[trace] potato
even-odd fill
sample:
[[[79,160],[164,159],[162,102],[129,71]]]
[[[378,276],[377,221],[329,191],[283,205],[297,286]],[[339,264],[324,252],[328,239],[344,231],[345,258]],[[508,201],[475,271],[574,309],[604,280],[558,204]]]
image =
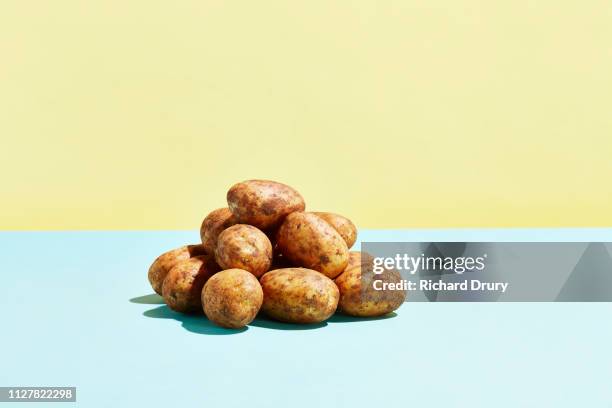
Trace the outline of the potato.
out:
[[[335,229],[328,223],[313,213],[295,212],[286,217],[277,234],[277,242],[278,248],[293,264],[318,271],[333,279],[345,269],[348,262],[348,249],[346,243]]]
[[[287,268],[270,271],[264,274],[260,280],[264,295],[262,310],[270,317],[280,321],[292,323],[314,323],[321,322],[327,319],[335,312],[339,299],[339,293],[338,289],[331,279],[314,270],[302,268]]]
[[[201,300],[204,312],[209,320],[220,326],[228,328],[240,328],[253,321],[262,305],[263,299],[263,292],[258,280],[250,272],[240,269],[227,269],[212,276],[204,286],[201,295]]]
[[[202,243],[207,250],[211,253],[215,251],[218,236],[221,232],[231,226],[236,224],[237,222],[231,211],[227,207],[217,209],[208,214],[204,219],[201,225],[200,232]]]
[[[180,261],[188,259],[194,256],[204,255],[209,253],[203,245],[187,245],[167,252],[159,256],[150,267],[148,273],[148,279],[154,291],[161,296],[162,292],[162,285],[165,278],[170,269],[177,263]]]
[[[270,241],[264,233],[255,227],[244,224],[237,224],[226,229],[219,235],[215,252],[215,259],[222,269],[230,269],[235,268],[247,270],[258,278],[269,270],[272,260],[272,246]]]
[[[312,212],[330,224],[342,237],[345,241],[349,249],[353,246],[356,240],[357,236],[357,229],[355,225],[347,218],[337,214],[326,212]]]
[[[372,270],[372,256],[365,253],[351,252],[351,266],[334,280],[340,292],[339,310],[348,315],[360,317],[372,317],[385,315],[397,309],[404,301],[406,297],[406,292],[402,290],[374,290],[373,281],[392,282],[398,283],[403,279],[396,269],[387,269],[381,274],[374,274]]]
[[[371,265],[373,261],[373,257],[369,254],[364,252],[356,251],[350,251],[349,254],[349,260],[346,268],[344,269],[346,270],[359,265]]]
[[[202,289],[207,280],[220,270],[210,255],[198,256],[178,262],[168,273],[162,285],[162,295],[167,305],[173,310],[185,313],[202,312],[201,295]]]
[[[252,225],[262,230],[272,228],[280,224],[286,215],[296,211],[303,211],[305,208],[305,202],[301,195],[294,189],[284,184],[272,181],[262,180],[249,180],[233,185],[227,193],[227,200],[229,208],[236,218],[239,223]]]

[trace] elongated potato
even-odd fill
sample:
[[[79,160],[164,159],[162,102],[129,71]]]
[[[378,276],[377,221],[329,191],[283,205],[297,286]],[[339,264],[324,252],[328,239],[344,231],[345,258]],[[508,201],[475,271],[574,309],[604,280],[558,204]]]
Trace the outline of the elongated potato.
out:
[[[312,212],[330,224],[342,237],[345,241],[349,249],[353,246],[356,240],[357,236],[357,229],[355,225],[347,218],[343,216],[333,213],[327,212]]]
[[[270,317],[284,322],[295,323],[314,323],[321,322],[329,318],[336,310],[339,298],[339,291],[333,281],[317,271],[303,268],[286,268],[271,271],[264,274],[260,280],[264,295],[262,310]]]
[[[209,253],[203,245],[187,245],[169,251],[159,256],[150,267],[148,273],[148,279],[153,289],[157,294],[162,295],[162,285],[165,278],[170,269],[177,263],[180,261],[188,259],[194,256],[205,255]]]
[[[217,209],[208,214],[204,219],[201,225],[200,232],[202,243],[208,252],[213,253],[216,247],[218,235],[224,230],[237,223],[237,222],[231,211],[227,207]]]
[[[348,249],[346,243],[339,234],[331,225],[315,214],[302,212],[294,212],[286,217],[277,234],[277,246],[281,253],[289,259],[293,264],[318,271],[333,279],[345,269],[348,262]]]
[[[257,278],[250,272],[240,269],[227,269],[216,274],[207,281],[201,294],[203,309],[209,320],[222,327],[231,328],[240,328],[250,323],[256,316],[263,302],[263,291]]]
[[[296,211],[303,211],[305,208],[304,200],[298,192],[289,186],[277,182],[265,180],[249,180],[233,185],[227,193],[227,200],[229,208],[236,218],[239,223],[252,225],[262,230],[266,230],[274,227],[280,224],[286,215]]]
[[[345,314],[360,317],[372,317],[385,315],[397,309],[405,301],[406,292],[402,290],[375,290],[374,285],[375,281],[399,283],[402,279],[400,273],[394,269],[385,269],[382,274],[374,274],[372,270],[372,258],[369,254],[352,255],[359,253],[351,253],[353,266],[347,268],[335,281],[340,293],[340,297],[338,309]]]
[[[162,295],[168,307],[176,311],[186,313],[202,312],[201,295],[202,290],[207,280],[220,270],[210,255],[193,257],[179,262],[169,271],[162,285]]]

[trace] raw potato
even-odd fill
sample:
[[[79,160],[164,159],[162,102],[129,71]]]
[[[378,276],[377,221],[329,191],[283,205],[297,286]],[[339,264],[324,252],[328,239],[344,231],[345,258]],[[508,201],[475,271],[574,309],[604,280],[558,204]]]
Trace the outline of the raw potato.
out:
[[[215,251],[218,236],[222,231],[237,223],[232,213],[226,206],[225,208],[220,208],[213,211],[205,217],[201,225],[200,232],[202,243],[207,250],[211,253]]]
[[[272,244],[266,235],[258,229],[250,225],[241,224],[237,224],[226,229],[219,235],[215,252],[215,257],[218,264],[224,269],[230,269],[235,268],[247,270],[257,277],[259,277],[269,270],[272,260]]]
[[[239,223],[248,224],[252,225],[262,230],[266,230],[274,227],[280,224],[286,215],[296,211],[303,211],[305,208],[305,202],[301,195],[294,189],[284,184],[272,181],[262,180],[249,180],[233,185],[227,193],[227,200],[229,208],[236,218]]]
[[[263,292],[258,280],[250,272],[239,269],[229,269],[220,272],[211,277],[205,285],[201,295],[201,299],[204,312],[209,320],[220,326],[228,328],[240,328],[252,322],[262,305],[263,299]]]
[[[148,273],[148,279],[153,289],[157,294],[162,295],[162,285],[164,280],[170,269],[180,261],[188,259],[194,256],[204,255],[209,253],[203,245],[187,245],[169,251],[159,256],[150,267]]]
[[[387,269],[381,274],[373,274],[372,269],[371,256],[367,254],[359,255],[352,255],[353,266],[347,269],[334,280],[340,292],[339,310],[348,315],[360,317],[372,317],[385,315],[397,309],[404,301],[406,297],[406,292],[402,290],[375,290],[373,286],[374,281],[390,282],[399,283],[402,278],[399,272],[394,269]]]
[[[201,295],[202,289],[207,280],[215,273],[219,270],[217,266],[210,255],[193,257],[179,262],[168,272],[162,286],[162,295],[166,303],[172,310],[185,313],[202,312]]]
[[[344,269],[347,270],[355,266],[372,264],[374,258],[370,254],[358,251],[350,251],[349,254],[349,260],[346,268]]]
[[[326,221],[340,234],[345,241],[349,249],[353,246],[356,240],[357,236],[357,229],[355,225],[347,218],[340,215],[334,213],[324,212],[312,212]]]
[[[348,249],[346,243],[337,231],[328,223],[313,213],[295,212],[286,217],[277,234],[277,242],[278,248],[293,264],[318,271],[330,278],[334,278],[344,271],[348,262]]]
[[[303,268],[286,268],[271,271],[263,275],[260,281],[264,295],[262,310],[270,317],[284,322],[295,323],[314,323],[321,322],[329,318],[336,310],[339,299],[339,291],[333,281],[317,271]]]

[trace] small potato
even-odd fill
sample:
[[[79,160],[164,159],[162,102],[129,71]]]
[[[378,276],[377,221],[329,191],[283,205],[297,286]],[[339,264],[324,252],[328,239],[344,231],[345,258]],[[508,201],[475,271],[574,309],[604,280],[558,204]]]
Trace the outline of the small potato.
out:
[[[213,211],[205,217],[201,225],[200,232],[202,243],[207,250],[211,253],[215,251],[218,236],[221,232],[231,226],[236,224],[237,222],[231,211],[227,208],[220,208]]]
[[[321,322],[327,319],[335,312],[339,299],[339,291],[333,281],[317,271],[303,268],[286,268],[271,271],[264,274],[260,280],[264,295],[262,310],[270,317],[280,321],[292,323],[314,323]]]
[[[328,223],[313,213],[295,212],[286,217],[277,234],[277,245],[281,253],[289,259],[293,264],[318,271],[333,279],[345,269],[348,262],[348,249],[346,243],[335,229]]]
[[[247,270],[258,278],[269,270],[272,260],[272,244],[266,235],[257,228],[250,225],[242,224],[237,224],[226,229],[219,235],[215,252],[215,259],[222,269],[230,269],[235,268]]]
[[[204,312],[209,320],[222,327],[231,328],[241,328],[253,321],[262,305],[263,299],[263,292],[259,282],[250,272],[239,269],[229,269],[220,272],[211,277],[205,285],[200,296]]]
[[[274,227],[280,224],[286,215],[296,211],[303,211],[305,208],[305,203],[303,197],[294,189],[284,184],[272,181],[264,180],[249,180],[233,185],[227,193],[227,200],[229,208],[236,218],[239,223],[252,225],[262,230],[266,230]]]
[[[216,273],[219,269],[213,260],[211,256],[198,256],[178,262],[168,273],[162,285],[162,295],[167,305],[173,310],[185,313],[202,312],[201,295],[202,289],[207,280]]]
[[[157,294],[162,295],[162,285],[165,278],[170,269],[177,263],[180,261],[188,259],[194,256],[204,255],[209,253],[203,245],[187,245],[167,252],[159,256],[150,267],[148,273],[148,279],[153,289]]]
[[[326,212],[312,212],[330,224],[342,237],[345,241],[349,249],[353,246],[356,240],[357,236],[357,229],[355,225],[347,218],[337,214]]]
[[[391,282],[398,283],[403,279],[396,269],[387,269],[381,274],[374,274],[372,270],[372,258],[369,254],[351,253],[353,266],[347,268],[335,281],[340,293],[339,310],[348,315],[360,317],[372,317],[385,315],[397,309],[404,301],[406,297],[406,292],[401,290],[375,290],[373,286],[374,281]],[[361,254],[359,256],[352,254]]]

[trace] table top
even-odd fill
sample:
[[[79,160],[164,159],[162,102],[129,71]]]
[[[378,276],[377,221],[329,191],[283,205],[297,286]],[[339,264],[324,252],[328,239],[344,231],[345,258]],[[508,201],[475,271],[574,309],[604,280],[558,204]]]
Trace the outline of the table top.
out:
[[[612,407],[609,380],[612,376],[612,303],[406,303],[390,318],[358,319],[336,315],[325,323],[309,326],[288,325],[258,318],[244,330],[232,331],[216,327],[202,317],[181,315],[170,311],[152,291],[146,278],[149,265],[160,252],[198,240],[197,231],[145,231],[133,232],[0,232],[2,271],[2,362],[0,366],[0,386],[77,386],[77,403],[57,403],[52,406],[115,407],[156,406],[243,407],[351,407],[462,406],[481,407],[552,406]],[[361,240],[466,241],[612,241],[612,229],[514,230],[450,230],[360,231]]]

